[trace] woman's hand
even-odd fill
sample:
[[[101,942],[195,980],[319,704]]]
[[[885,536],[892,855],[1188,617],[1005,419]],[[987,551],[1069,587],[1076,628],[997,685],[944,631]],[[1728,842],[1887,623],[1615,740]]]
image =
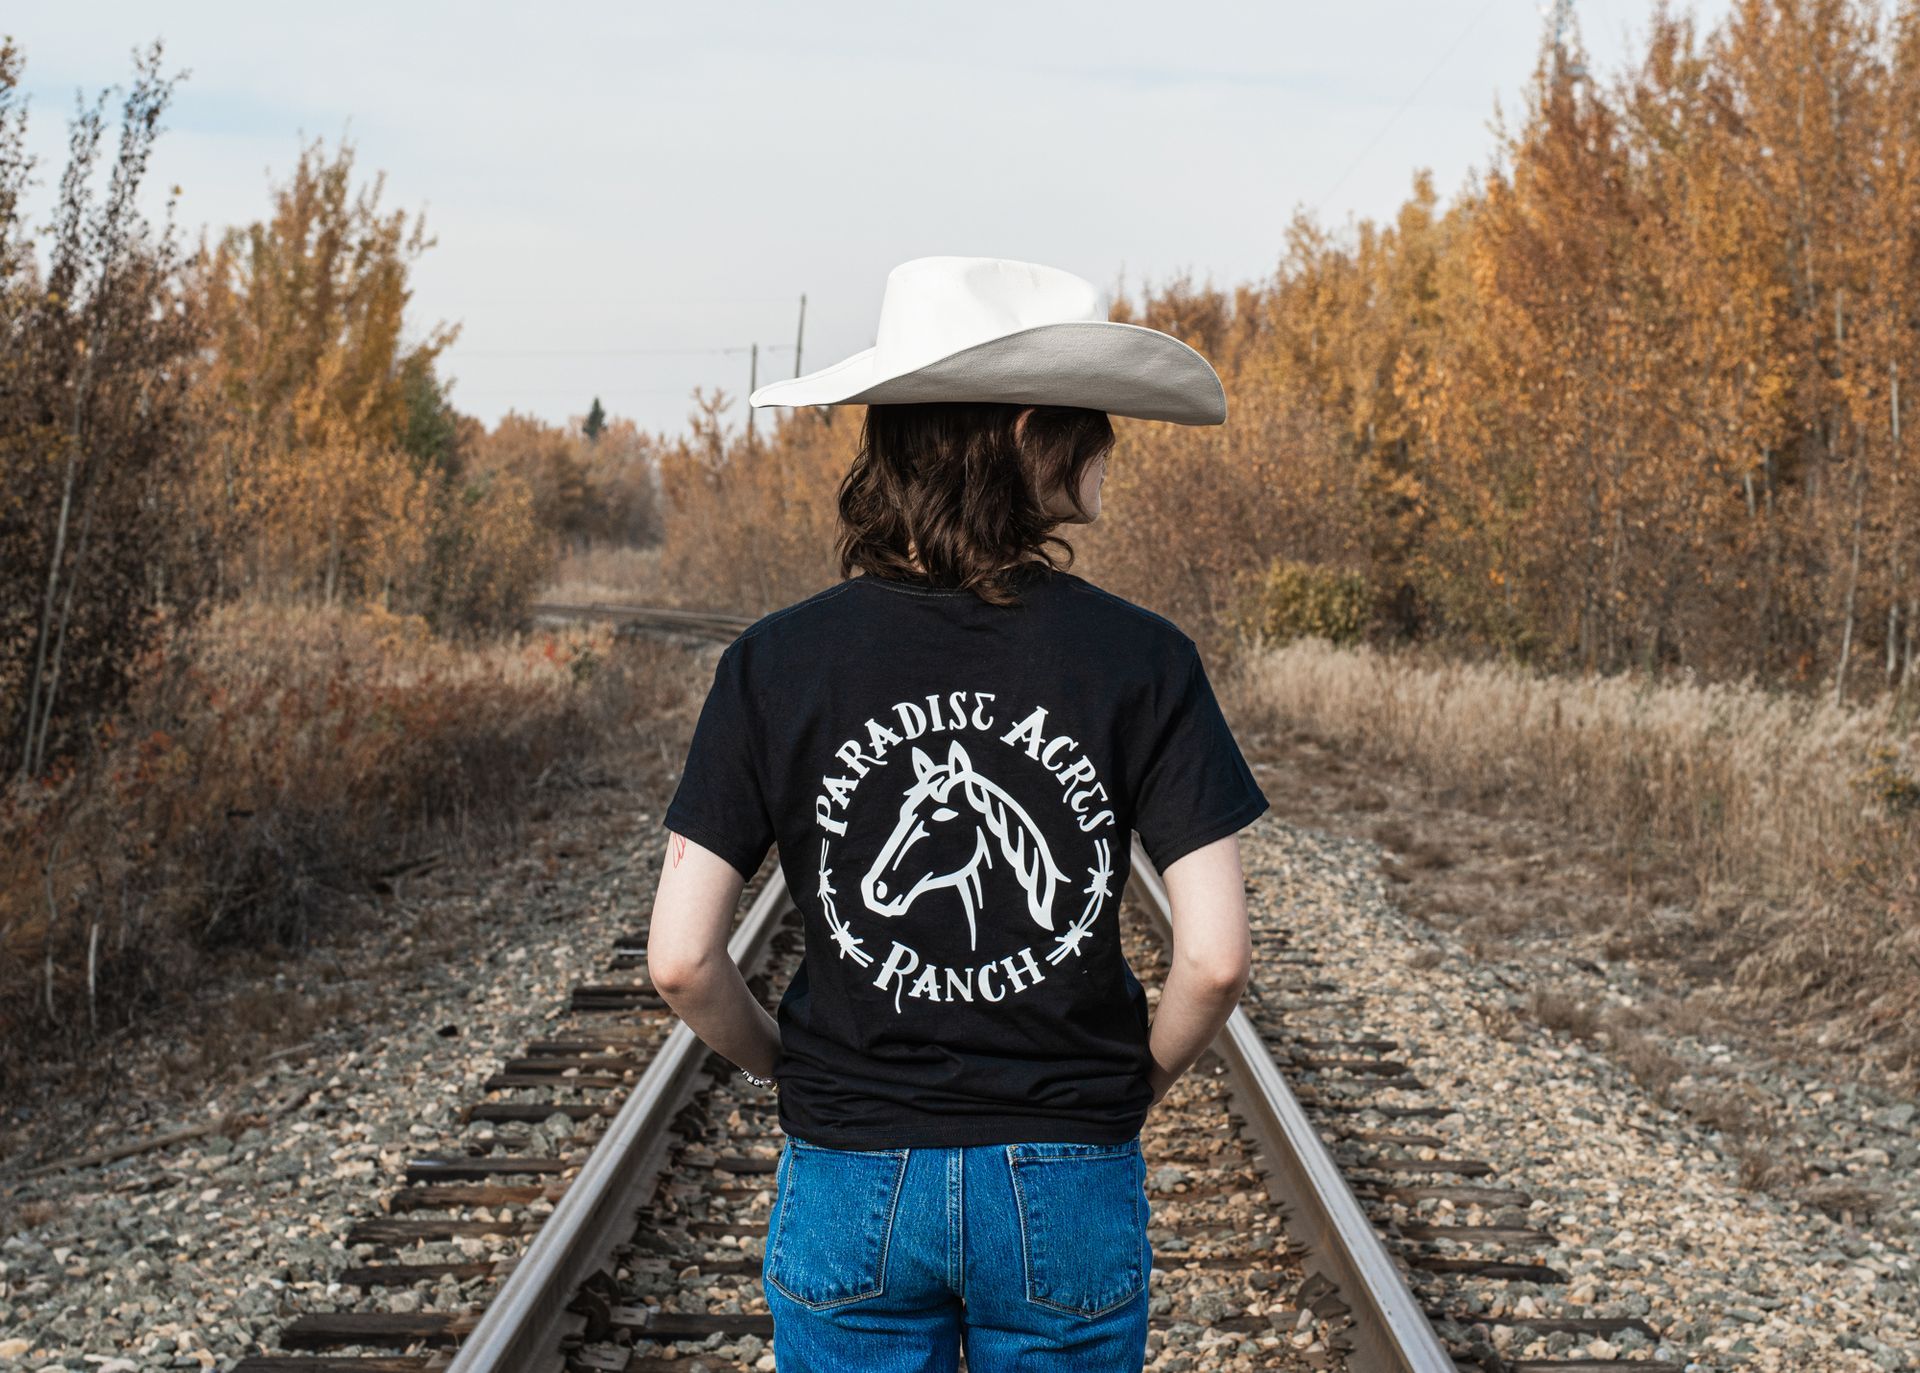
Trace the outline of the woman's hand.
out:
[[[1177,1078],[1167,1074],[1157,1062],[1152,1065],[1148,1077],[1152,1093],[1148,1109],[1158,1106],[1168,1093]]]

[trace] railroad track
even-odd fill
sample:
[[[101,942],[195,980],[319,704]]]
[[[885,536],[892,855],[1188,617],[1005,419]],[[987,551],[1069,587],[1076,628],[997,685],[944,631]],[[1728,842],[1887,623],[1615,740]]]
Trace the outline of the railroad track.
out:
[[[381,1261],[359,1264],[338,1275],[339,1286],[396,1294],[423,1280],[501,1278],[485,1313],[355,1310],[302,1315],[280,1331],[281,1354],[248,1356],[233,1365],[233,1373],[403,1372],[460,1366],[526,1370],[563,1367],[563,1328],[579,1319],[566,1310],[607,1254],[632,1238],[631,1216],[663,1164],[673,1131],[699,1116],[701,1096],[732,1068],[705,1048],[650,987],[630,975],[645,964],[645,934],[639,932],[617,942],[609,967],[620,979],[574,986],[559,1033],[532,1043],[481,1084],[486,1099],[466,1105],[459,1119],[483,1127],[466,1153],[417,1156],[405,1165],[405,1184],[387,1197],[387,1216],[363,1222],[346,1235],[347,1246],[370,1248]],[[794,907],[776,868],[755,895],[728,948],[758,994],[797,963],[799,932],[786,921]],[[414,1261],[406,1251],[517,1234],[530,1239],[523,1252],[508,1261]],[[529,1128],[555,1125],[564,1116],[573,1137],[547,1153],[520,1152]]]
[[[540,602],[530,608],[536,623],[561,623],[585,621],[612,622],[623,632],[676,631],[702,637],[730,640],[752,623],[751,618],[723,612],[601,603],[572,603]]]
[[[1362,991],[1327,979],[1277,902],[1249,906],[1255,977],[1221,1038],[1236,1085],[1236,1098],[1276,1170],[1270,1184],[1288,1210],[1289,1230],[1307,1246],[1311,1267],[1334,1284],[1352,1310],[1352,1368],[1475,1370],[1479,1373],[1683,1373],[1684,1364],[1656,1358],[1584,1357],[1577,1351],[1596,1339],[1616,1341],[1628,1331],[1657,1344],[1658,1332],[1639,1316],[1548,1317],[1514,1294],[1567,1285],[1569,1276],[1541,1260],[1541,1251],[1558,1248],[1556,1236],[1535,1226],[1523,1180],[1501,1178],[1491,1163],[1451,1152],[1445,1131],[1456,1110],[1408,1065],[1423,1047],[1369,1034]],[[1566,1358],[1516,1353],[1558,1335],[1574,1346]],[[1165,898],[1157,889],[1148,904],[1155,925],[1170,945]],[[1157,878],[1136,868],[1136,878],[1157,887]],[[1302,1140],[1303,1133],[1326,1146],[1316,1151]]]
[[[574,988],[563,1028],[502,1065],[462,1117],[483,1127],[465,1152],[412,1158],[382,1217],[361,1223],[345,1239],[364,1260],[335,1281],[376,1295],[409,1292],[420,1281],[495,1280],[484,1311],[350,1310],[302,1315],[281,1330],[278,1353],[241,1359],[231,1373],[578,1373],[650,1373],[750,1337],[769,1350],[773,1328],[758,1290],[767,1209],[781,1142],[773,1092],[752,1086],[703,1046],[643,980],[645,933],[632,934],[613,950],[609,980]],[[1352,1031],[1350,992],[1315,976],[1315,963],[1272,912],[1254,917],[1254,984],[1187,1085],[1216,1062],[1229,1084],[1217,1117],[1172,1120],[1168,1148],[1212,1162],[1244,1145],[1246,1188],[1265,1191],[1264,1221],[1202,1226],[1201,1244],[1156,1242],[1156,1270],[1228,1272],[1291,1303],[1190,1302],[1170,1293],[1155,1321],[1244,1334],[1239,1352],[1259,1368],[1344,1367],[1398,1373],[1577,1373],[1616,1368],[1679,1373],[1682,1365],[1650,1359],[1514,1358],[1502,1353],[1560,1333],[1582,1341],[1655,1331],[1638,1318],[1545,1319],[1504,1299],[1504,1285],[1565,1282],[1537,1253],[1555,1238],[1527,1223],[1528,1195],[1478,1159],[1446,1157],[1438,1123],[1451,1113],[1407,1067],[1404,1045]],[[729,946],[762,1001],[789,978],[803,950],[795,903],[774,863]],[[1172,939],[1165,887],[1135,840],[1123,909],[1144,913],[1125,931],[1134,968],[1162,967]],[[541,606],[546,619],[598,619],[730,638],[749,622],[739,616],[615,606]],[[478,1260],[446,1250],[506,1236],[526,1241],[516,1258]],[[562,1127],[572,1135],[545,1152],[523,1152],[525,1131]],[[702,1357],[709,1373],[772,1366],[766,1353],[747,1364]],[[1176,1191],[1154,1202],[1156,1211],[1198,1199]],[[1147,1150],[1151,1174],[1162,1140]]]

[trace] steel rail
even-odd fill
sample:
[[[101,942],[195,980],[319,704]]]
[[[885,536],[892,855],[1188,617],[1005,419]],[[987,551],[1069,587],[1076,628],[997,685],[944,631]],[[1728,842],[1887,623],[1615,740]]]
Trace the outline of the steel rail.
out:
[[[726,612],[597,602],[582,604],[554,602],[535,602],[528,609],[537,618],[568,620],[602,619],[621,623],[647,624],[657,627],[682,627],[692,630],[709,630],[735,634],[754,623],[751,617]]]
[[[446,1373],[544,1373],[565,1367],[562,1345],[571,1303],[582,1284],[632,1232],[637,1208],[663,1163],[669,1143],[666,1128],[703,1071],[710,1052],[685,1022],[679,1019],[589,1157],[452,1360]],[[728,944],[728,954],[750,976],[765,959],[773,934],[795,904],[777,865]]]
[[[679,1108],[709,1054],[684,1022],[677,1021],[666,1042],[447,1370],[451,1373],[519,1373],[562,1368],[561,1337],[575,1291],[624,1237],[621,1233],[665,1156],[665,1123]],[[1352,1366],[1373,1373],[1458,1373],[1455,1365],[1242,1006],[1236,1006],[1213,1045],[1241,1090],[1243,1111],[1265,1158],[1274,1166],[1271,1182],[1287,1210],[1288,1230],[1307,1246],[1302,1264],[1335,1284],[1351,1313]],[[740,631],[753,622],[749,617],[712,612],[601,603],[585,605],[538,603],[535,614]],[[728,947],[743,969],[758,968],[776,925],[795,906],[777,867]],[[1171,907],[1164,883],[1135,835],[1131,842],[1131,869],[1157,930],[1173,946]]]
[[[1303,1265],[1334,1283],[1353,1315],[1351,1367],[1371,1373],[1457,1373],[1457,1368],[1382,1243],[1243,1007],[1236,1006],[1213,1046],[1244,1093],[1243,1110],[1265,1156],[1274,1166],[1273,1180],[1287,1209],[1287,1229],[1308,1246]],[[1165,885],[1136,837],[1132,839],[1131,868],[1155,924],[1172,948],[1171,908]]]

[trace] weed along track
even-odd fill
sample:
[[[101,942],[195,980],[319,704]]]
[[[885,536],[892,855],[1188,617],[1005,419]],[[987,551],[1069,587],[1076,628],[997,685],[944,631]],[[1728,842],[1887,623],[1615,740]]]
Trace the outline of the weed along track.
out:
[[[233,1373],[587,1370],[772,1370],[772,1330],[760,1276],[782,1136],[773,1091],[752,1086],[697,1041],[644,979],[644,929],[617,942],[596,980],[576,986],[547,1033],[501,1064],[463,1111],[464,1148],[413,1155],[376,1216],[345,1235],[354,1263],[337,1275],[342,1309],[299,1314],[279,1331],[278,1352],[241,1359]],[[1510,1286],[1536,1293],[1566,1278],[1540,1257],[1556,1240],[1535,1224],[1524,1182],[1446,1148],[1452,1109],[1409,1065],[1409,1045],[1367,1029],[1366,990],[1325,978],[1250,863],[1254,982],[1215,1045],[1150,1115],[1144,1129],[1153,1247],[1149,1368],[1412,1370],[1416,1373],[1568,1373],[1618,1362],[1654,1373],[1678,1373],[1679,1363],[1647,1358],[1657,1334],[1638,1316],[1549,1317]],[[766,1005],[777,999],[803,953],[798,914],[776,863],[768,863],[729,948]],[[1136,840],[1120,915],[1128,956],[1153,998],[1165,975],[1172,927],[1164,889]],[[614,607],[545,607],[547,615],[607,616],[675,631],[732,636],[746,622]],[[432,1310],[434,1294],[474,1297],[484,1304]]]

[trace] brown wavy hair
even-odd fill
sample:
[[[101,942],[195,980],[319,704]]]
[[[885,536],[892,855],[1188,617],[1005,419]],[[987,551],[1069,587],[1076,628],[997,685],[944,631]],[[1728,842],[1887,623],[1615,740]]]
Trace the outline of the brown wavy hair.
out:
[[[1063,520],[1041,508],[1044,493],[1063,487],[1077,513],[1087,515],[1078,493],[1085,468],[1113,447],[1115,436],[1106,412],[1074,407],[1034,406],[1021,436],[1015,423],[1025,404],[992,401],[868,405],[856,457],[838,489],[841,530],[837,542],[843,578],[855,570],[947,588],[970,589],[991,605],[1017,604],[1012,583],[1029,564],[1070,567],[1074,550],[1065,538],[1052,532]]]

